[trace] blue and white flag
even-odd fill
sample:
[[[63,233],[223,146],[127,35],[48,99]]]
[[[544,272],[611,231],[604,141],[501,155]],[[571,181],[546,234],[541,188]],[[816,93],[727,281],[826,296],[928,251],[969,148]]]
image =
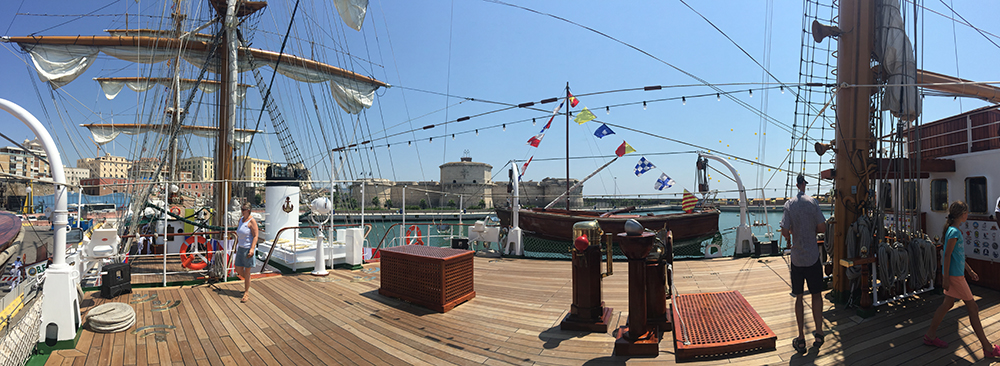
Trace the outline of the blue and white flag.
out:
[[[634,171],[636,176],[640,176],[644,173],[656,167],[649,161],[642,156],[639,161],[636,165]]]
[[[669,177],[664,173],[661,173],[661,175],[654,184],[654,188],[657,190],[662,190],[665,188],[669,188],[674,185],[675,181]]]
[[[615,134],[606,124],[602,124],[601,126],[597,128],[594,134],[596,137],[601,138],[608,135]]]

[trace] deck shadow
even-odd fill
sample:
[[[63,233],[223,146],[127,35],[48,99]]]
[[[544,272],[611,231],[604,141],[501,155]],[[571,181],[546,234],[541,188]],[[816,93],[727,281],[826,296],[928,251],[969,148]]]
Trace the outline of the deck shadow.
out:
[[[438,314],[438,312],[423,307],[404,300],[399,299],[382,295],[378,293],[378,290],[372,290],[358,294],[367,298],[397,310],[403,311],[415,316],[419,317],[432,314]]]
[[[832,322],[835,326],[844,323],[873,323],[868,326],[853,326],[840,332],[835,335],[841,343],[840,350],[846,350],[843,360],[846,364],[875,364],[892,360],[905,353],[917,357],[941,361],[939,358],[947,358],[949,362],[959,364],[972,364],[968,360],[961,358],[952,359],[945,356],[963,348],[974,348],[981,355],[978,342],[970,344],[962,341],[963,337],[960,333],[961,322],[968,322],[968,314],[963,301],[957,301],[945,316],[937,331],[937,336],[948,343],[948,347],[941,349],[922,345],[921,340],[929,325],[935,311],[940,305],[944,297],[942,293],[927,293],[897,301],[889,305],[880,306],[876,315],[858,322],[855,317],[843,317],[837,321]],[[981,297],[976,301],[982,317],[983,311],[1000,304],[1000,299],[985,294],[993,290],[974,286],[973,292]],[[870,333],[872,325],[896,334],[886,338],[887,333]],[[852,311],[855,309],[839,308],[836,311]]]
[[[538,334],[538,339],[545,342],[542,347],[545,349],[556,349],[564,341],[576,338],[581,338],[595,332],[562,330],[560,326],[554,326]]]
[[[620,356],[604,356],[588,360],[581,365],[587,366],[610,365],[626,365],[627,361],[631,359],[630,357]]]
[[[218,287],[213,285],[212,290],[216,293],[220,295],[227,296],[234,298],[242,298],[243,294],[243,291]],[[252,291],[252,286],[251,289]]]

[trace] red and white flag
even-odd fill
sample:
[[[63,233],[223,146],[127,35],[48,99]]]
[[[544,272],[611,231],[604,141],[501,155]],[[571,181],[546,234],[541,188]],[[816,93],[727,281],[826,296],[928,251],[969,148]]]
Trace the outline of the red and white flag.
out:
[[[529,160],[524,163],[519,175],[519,178],[518,178],[520,181],[520,177],[524,175],[527,169],[528,165],[529,165],[533,158],[533,156],[529,158]]]
[[[528,140],[526,143],[534,147],[538,147],[546,132],[551,126],[552,121],[559,111],[565,102],[561,102],[554,110],[552,115],[546,124],[541,130],[540,132]]]

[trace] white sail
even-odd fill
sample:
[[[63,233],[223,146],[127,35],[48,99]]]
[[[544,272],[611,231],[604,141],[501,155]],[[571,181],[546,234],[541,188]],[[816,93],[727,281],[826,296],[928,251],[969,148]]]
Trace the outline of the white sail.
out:
[[[89,129],[96,144],[102,145],[112,141],[121,134],[134,135],[151,132],[155,132],[165,134],[169,132],[170,126],[165,124],[87,124],[81,126]],[[216,138],[218,134],[218,128],[199,126],[181,126],[179,133],[181,135],[188,134],[200,137],[209,138]],[[253,135],[262,131],[256,130],[236,129],[234,135],[234,143],[237,148],[250,141]]]
[[[345,24],[354,29],[360,32],[366,13],[368,4],[368,0],[334,0],[334,3],[337,10]]]
[[[921,101],[917,94],[917,68],[913,49],[910,41],[905,32],[903,21],[900,14],[900,5],[898,0],[879,0],[876,4],[876,34],[875,53],[882,65],[884,72],[888,74],[888,84],[882,102],[881,109],[890,111],[895,117],[908,121],[913,121],[921,112]]]
[[[130,89],[137,92],[143,92],[152,88],[157,85],[168,87],[173,87],[173,80],[169,78],[94,78],[101,86],[104,93],[107,99],[113,100],[120,92],[126,86]],[[211,93],[218,91],[220,87],[219,83],[211,80],[203,80],[199,82],[192,79],[181,79],[179,82],[181,91],[189,90],[197,85],[202,92]],[[247,88],[251,86],[246,84],[240,84],[238,88],[237,105],[245,98]]]
[[[278,73],[297,81],[314,83],[329,82],[332,92],[342,109],[349,113],[356,114],[365,108],[371,107],[377,87],[389,85],[375,80],[292,55],[282,55],[279,63],[277,53],[242,46],[237,69],[241,72],[264,66],[275,68],[276,63]],[[40,79],[49,83],[55,90],[73,81],[90,67],[99,52],[122,60],[139,63],[156,63],[168,60],[177,55],[175,49],[169,45],[177,40],[164,38],[157,46],[150,47],[120,46],[99,46],[48,44],[21,42],[21,47],[30,54]],[[199,68],[204,68],[207,55],[206,50],[186,49],[182,56],[184,60]],[[218,70],[213,63],[218,59],[212,59],[207,66],[208,71]],[[254,55],[255,61],[251,66],[245,50]],[[113,91],[116,86],[112,85],[104,92]],[[136,88],[140,89],[146,86],[136,84]],[[354,77],[344,77],[345,72]]]

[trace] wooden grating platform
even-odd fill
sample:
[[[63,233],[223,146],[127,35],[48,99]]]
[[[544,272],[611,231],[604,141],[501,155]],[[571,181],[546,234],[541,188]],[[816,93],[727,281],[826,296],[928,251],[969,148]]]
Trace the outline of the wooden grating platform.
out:
[[[468,250],[433,247],[418,245],[405,245],[381,250],[381,263],[382,273],[380,294],[405,300],[439,312],[446,312],[458,305],[475,297],[473,252]]]
[[[738,291],[725,291],[708,293],[684,294],[673,297],[673,315],[675,327],[674,336],[677,360],[689,359],[704,356],[724,355],[755,350],[774,350],[777,336],[764,322],[760,316]]]

